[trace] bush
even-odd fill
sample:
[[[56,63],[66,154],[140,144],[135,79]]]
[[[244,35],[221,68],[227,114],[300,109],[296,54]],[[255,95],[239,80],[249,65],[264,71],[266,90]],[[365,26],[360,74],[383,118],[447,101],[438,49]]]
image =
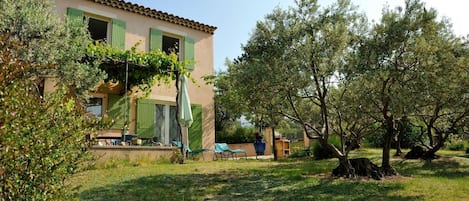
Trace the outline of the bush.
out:
[[[53,94],[49,94],[47,99],[41,101],[24,82],[18,82],[0,91],[2,95],[0,102],[2,109],[0,113],[0,168],[1,200],[66,200],[71,192],[65,187],[65,180],[82,168],[81,163],[90,157],[87,151],[85,135],[90,131],[91,122],[84,114],[83,110],[76,106],[74,99],[67,98],[62,89]]]
[[[401,148],[410,148],[414,145],[419,141],[418,139],[420,130],[416,127],[408,127],[405,135],[401,136]],[[365,143],[368,147],[372,147],[379,148],[383,147],[385,130],[381,129],[380,129],[374,133],[367,134],[365,138]],[[394,140],[391,144],[392,148],[396,148],[396,143]]]
[[[309,149],[305,149],[303,141],[296,141],[296,142],[292,140],[290,143],[290,153],[291,153],[289,157],[292,158],[297,158],[310,157],[311,155],[311,150]]]
[[[87,151],[88,146],[85,136],[92,133],[97,123],[94,118],[88,118],[81,103],[86,91],[96,86],[105,77],[96,63],[85,60],[85,53],[91,40],[85,25],[81,20],[62,22],[57,14],[52,1],[21,0],[21,1],[5,0],[0,3],[1,12],[0,23],[0,158],[0,200],[68,200],[72,192],[65,184],[65,180],[85,166],[81,163],[91,156]],[[44,84],[42,79],[43,75],[50,75],[55,77],[57,91],[53,93],[44,93]]]
[[[384,141],[384,131],[380,130],[374,133],[370,133],[366,135],[364,142],[365,142],[365,146],[368,147],[379,148],[383,147]]]
[[[255,141],[255,132],[257,132],[258,131],[254,128],[237,126],[234,130],[216,131],[216,142],[233,143],[251,143]]]
[[[307,152],[303,150],[299,151],[297,151],[292,153],[289,157],[292,158],[302,158],[307,157],[309,156]]]
[[[313,155],[315,160],[320,160],[325,159],[334,158],[333,152],[321,146],[321,145],[318,141],[314,141],[311,147],[311,151]],[[336,137],[330,137],[328,142],[339,148],[341,145],[340,138]]]
[[[468,147],[469,149],[469,143],[465,141],[457,140],[459,141],[455,141],[447,142],[445,143],[445,147],[450,150],[457,151],[463,151],[467,149]]]

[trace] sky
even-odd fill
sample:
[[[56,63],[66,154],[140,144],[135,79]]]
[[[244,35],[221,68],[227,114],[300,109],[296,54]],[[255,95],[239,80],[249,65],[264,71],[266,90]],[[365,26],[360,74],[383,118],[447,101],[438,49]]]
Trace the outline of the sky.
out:
[[[201,23],[217,27],[214,36],[214,67],[216,71],[226,71],[225,60],[227,59],[232,60],[242,54],[242,45],[246,43],[254,29],[257,21],[263,21],[265,16],[273,11],[274,8],[279,7],[286,10],[289,6],[294,6],[294,0],[127,0],[127,1],[185,18],[197,21]],[[438,12],[439,16],[449,17],[453,25],[453,29],[457,35],[466,36],[469,32],[469,26],[466,22],[469,15],[467,8],[469,8],[469,1],[465,0],[423,0],[427,6],[435,8]],[[353,4],[358,6],[360,11],[364,12],[370,20],[379,21],[382,9],[386,4],[391,8],[398,6],[404,6],[405,0],[351,0]],[[320,0],[318,1],[321,6],[328,5],[336,1],[330,0]]]

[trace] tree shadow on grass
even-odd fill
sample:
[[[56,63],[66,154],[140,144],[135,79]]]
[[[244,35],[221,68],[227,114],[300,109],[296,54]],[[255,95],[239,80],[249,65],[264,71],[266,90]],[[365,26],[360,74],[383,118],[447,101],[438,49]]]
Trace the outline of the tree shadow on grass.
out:
[[[264,168],[253,170],[234,171],[212,174],[166,174],[144,177],[111,185],[90,189],[79,194],[81,200],[123,200],[127,201],[134,200],[252,200],[419,200],[418,196],[400,196],[392,193],[404,187],[398,183],[386,182],[364,181],[323,178],[319,176],[307,176],[301,175],[299,171],[294,170],[294,166],[285,165],[284,167]]]
[[[460,157],[443,157],[436,160],[429,161],[421,160],[403,160],[396,163],[399,168],[399,172],[404,175],[409,176],[411,175],[432,176],[442,177],[450,179],[457,178],[465,177],[469,177],[469,165],[462,163],[457,159]]]

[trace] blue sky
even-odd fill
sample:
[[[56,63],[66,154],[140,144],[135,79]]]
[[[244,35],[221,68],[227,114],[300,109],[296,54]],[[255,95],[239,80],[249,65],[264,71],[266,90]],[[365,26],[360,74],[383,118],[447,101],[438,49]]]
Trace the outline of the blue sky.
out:
[[[285,9],[294,5],[294,0],[127,0],[127,1],[186,18],[217,27],[214,37],[214,68],[218,71],[227,69],[224,65],[226,57],[231,60],[242,54],[241,45],[246,43],[255,26],[256,22],[264,19],[264,16],[271,12],[274,8],[278,6]],[[453,27],[457,35],[464,35],[469,34],[469,27],[465,21],[469,16],[466,9],[469,8],[469,1],[463,0],[424,0],[428,6],[436,8],[440,14],[449,17],[453,23]],[[352,0],[353,4],[358,5],[360,10],[366,13],[369,19],[379,20],[382,8],[386,4],[393,8],[399,5],[404,5],[405,0]],[[330,0],[319,0],[320,5],[326,5],[336,1]]]

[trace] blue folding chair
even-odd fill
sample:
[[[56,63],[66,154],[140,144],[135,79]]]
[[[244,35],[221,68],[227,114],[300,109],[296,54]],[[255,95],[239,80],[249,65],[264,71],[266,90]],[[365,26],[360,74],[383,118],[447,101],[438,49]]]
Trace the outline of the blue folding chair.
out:
[[[194,159],[195,155],[202,153],[202,156],[204,160],[203,152],[208,151],[210,151],[210,149],[206,149],[200,148],[202,149],[196,149],[192,150],[186,145],[184,145],[186,152],[187,157],[190,158],[192,155],[192,159]],[[172,141],[172,145],[173,144],[179,148],[181,148],[182,144],[180,141]]]
[[[228,145],[229,144],[223,143],[215,143],[215,149],[214,151],[216,158],[218,153],[219,155],[220,153],[221,158],[228,158],[224,156],[226,155],[224,154],[231,154],[232,159],[237,158],[237,154],[242,153],[244,153],[245,157],[246,160],[247,158],[247,154],[245,150],[241,149],[230,149]]]

